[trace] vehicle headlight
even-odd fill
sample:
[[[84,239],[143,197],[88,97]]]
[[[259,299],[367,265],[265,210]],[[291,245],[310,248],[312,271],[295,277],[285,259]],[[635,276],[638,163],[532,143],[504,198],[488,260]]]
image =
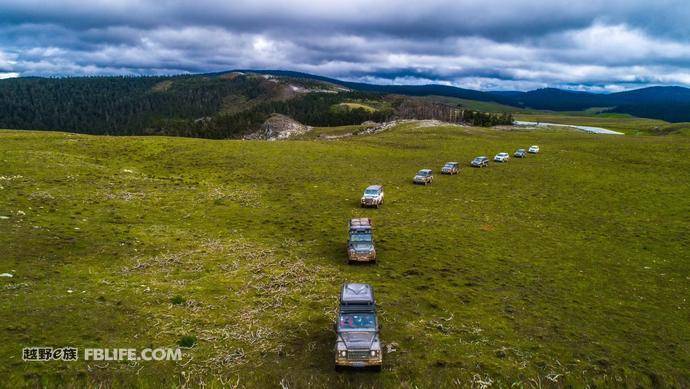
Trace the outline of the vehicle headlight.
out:
[[[372,357],[376,357],[378,353],[378,351],[376,350],[372,350],[371,349],[370,354]]]
[[[347,352],[346,350],[342,350],[341,352],[340,350],[340,355],[341,357],[345,357],[347,356]]]

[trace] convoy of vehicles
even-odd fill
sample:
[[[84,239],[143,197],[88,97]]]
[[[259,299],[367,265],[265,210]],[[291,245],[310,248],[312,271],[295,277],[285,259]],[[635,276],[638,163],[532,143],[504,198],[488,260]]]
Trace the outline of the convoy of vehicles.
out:
[[[501,152],[497,154],[496,154],[494,158],[494,162],[499,162],[504,163],[502,162],[507,162],[510,158],[509,154],[506,152]]]
[[[419,171],[416,174],[413,179],[413,183],[427,185],[432,183],[433,181],[433,174],[431,169],[423,169]]]
[[[354,218],[350,220],[349,227],[348,254],[348,262],[372,262],[376,261],[376,254],[373,237],[373,233],[371,219],[367,218]]]
[[[340,302],[337,321],[335,325],[336,338],[335,353],[335,365],[337,370],[343,367],[372,367],[380,371],[382,364],[382,351],[379,337],[380,329],[376,309],[376,305],[372,285],[360,283],[345,283],[341,289]],[[349,223],[348,262],[376,262],[376,253],[374,245],[372,224],[370,218],[352,218]],[[383,185],[372,185],[366,188],[360,202],[363,207],[374,206],[378,208],[383,204],[384,198]],[[413,178],[413,183],[427,185],[433,183],[433,173],[431,169],[421,169]],[[441,169],[441,173],[450,175],[457,174],[460,168],[458,162],[447,162]],[[528,153],[537,154],[540,146],[532,145],[526,153],[525,149],[517,149],[513,155],[517,158],[525,158]],[[470,164],[474,167],[487,167],[490,159],[485,156],[480,156],[473,159]],[[511,158],[507,152],[499,152],[494,158],[494,162],[506,162]]]
[[[336,369],[346,366],[353,367],[372,367],[380,371],[382,363],[382,351],[379,336],[380,327],[377,316],[375,299],[373,289],[371,285],[359,283],[345,283],[341,290],[338,316],[335,325],[336,336],[335,355],[335,363]]]
[[[361,199],[361,207],[374,207],[378,208],[383,205],[384,199],[384,193],[383,186],[379,185],[372,185],[366,188]]]
[[[459,172],[459,163],[457,162],[447,162],[441,169],[441,174],[447,174],[451,175],[460,173]]]
[[[480,168],[488,166],[489,162],[489,159],[485,156],[478,156],[471,161],[470,165],[473,167],[478,167]]]

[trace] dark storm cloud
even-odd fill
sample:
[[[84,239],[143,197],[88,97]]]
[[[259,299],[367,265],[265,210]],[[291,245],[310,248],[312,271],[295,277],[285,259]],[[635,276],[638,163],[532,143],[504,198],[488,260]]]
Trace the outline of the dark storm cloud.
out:
[[[299,0],[241,1],[200,0],[192,2],[139,0],[109,1],[18,1],[6,0],[0,3],[0,75],[160,74],[219,71],[235,68],[277,68],[298,70],[354,80],[415,83],[438,82],[476,88],[524,89],[545,86],[564,86],[576,89],[614,90],[640,84],[690,84],[690,28],[690,6],[684,1],[556,1],[518,0],[509,2],[494,0],[429,1],[425,2],[381,1],[316,2]]]

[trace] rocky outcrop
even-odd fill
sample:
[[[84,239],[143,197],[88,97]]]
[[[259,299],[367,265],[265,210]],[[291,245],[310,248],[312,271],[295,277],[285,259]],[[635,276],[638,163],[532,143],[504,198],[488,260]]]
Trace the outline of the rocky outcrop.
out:
[[[247,139],[281,140],[303,134],[311,130],[312,127],[304,125],[293,119],[287,116],[279,114],[272,114],[261,126],[260,130],[244,138]]]

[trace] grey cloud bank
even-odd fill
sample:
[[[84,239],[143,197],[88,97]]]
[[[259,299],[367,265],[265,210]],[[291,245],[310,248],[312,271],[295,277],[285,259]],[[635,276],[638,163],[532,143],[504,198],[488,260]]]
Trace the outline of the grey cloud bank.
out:
[[[27,0],[23,1],[0,1],[0,78],[34,75],[46,76],[136,74],[147,75],[221,71],[236,68],[289,69],[350,80],[383,83],[441,83],[477,89],[529,89],[550,86],[581,90],[614,91],[648,85],[690,85],[690,4],[685,1],[549,1],[521,0],[509,2],[491,0],[410,2],[380,1],[319,2],[297,1],[154,1],[138,0],[85,2],[68,0],[50,2]]]

